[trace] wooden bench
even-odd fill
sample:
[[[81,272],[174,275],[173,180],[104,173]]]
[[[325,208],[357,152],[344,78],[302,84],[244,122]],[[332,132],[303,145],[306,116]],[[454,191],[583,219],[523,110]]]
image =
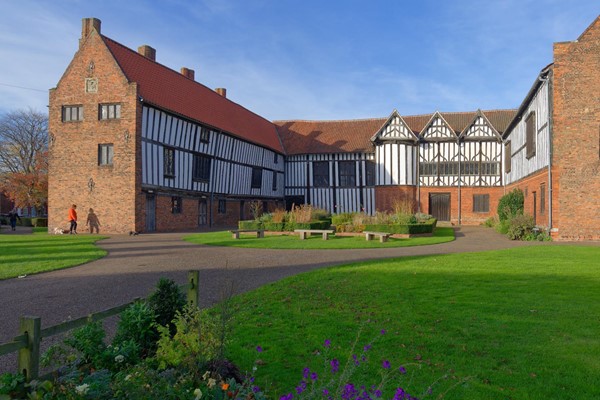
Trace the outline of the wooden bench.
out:
[[[362,233],[364,233],[367,241],[373,240],[372,239],[376,236],[380,237],[380,242],[387,242],[389,237],[391,236],[391,233],[383,232],[374,232],[366,231]]]
[[[322,234],[322,239],[324,240],[328,240],[328,236],[329,234],[333,234],[335,232],[332,230],[326,230],[304,229],[297,229],[293,231],[300,234],[299,235],[300,239],[302,240],[306,239],[309,235],[314,234]]]
[[[240,233],[256,233],[256,237],[259,238],[264,238],[264,230],[260,229],[256,230],[246,229],[247,230],[243,230],[237,229],[239,230],[231,230],[232,236],[235,240],[240,238]]]

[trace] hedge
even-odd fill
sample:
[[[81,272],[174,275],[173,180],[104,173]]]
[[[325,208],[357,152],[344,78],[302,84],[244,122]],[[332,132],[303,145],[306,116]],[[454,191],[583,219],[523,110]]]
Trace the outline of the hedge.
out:
[[[261,222],[254,220],[243,220],[238,222],[238,228],[241,230],[253,230],[264,229]]]
[[[417,234],[432,233],[436,226],[437,222],[436,218],[432,218],[425,223],[419,224],[408,224],[404,225],[396,224],[369,224],[365,225],[365,231],[381,232],[385,232],[393,234]]]
[[[48,220],[47,218],[37,217],[33,217],[35,218],[31,218],[31,222],[34,227],[48,227]]]
[[[312,221],[308,223],[299,223],[293,222],[279,223],[269,222],[263,223],[253,220],[238,221],[238,229],[243,230],[255,230],[262,229],[270,231],[292,231],[296,229],[329,229],[332,223],[328,220]]]

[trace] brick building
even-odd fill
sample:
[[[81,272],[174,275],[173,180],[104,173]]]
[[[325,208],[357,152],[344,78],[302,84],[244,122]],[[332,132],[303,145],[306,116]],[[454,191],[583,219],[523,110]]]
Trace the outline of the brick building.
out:
[[[160,231],[231,225],[250,215],[250,204],[258,201],[265,209],[309,203],[335,213],[357,211],[370,213],[390,209],[400,202],[454,224],[478,224],[495,214],[499,198],[510,189],[519,187],[526,193],[526,212],[533,215],[538,225],[549,229],[556,239],[571,240],[600,239],[600,136],[600,79],[600,17],[576,41],[554,44],[554,62],[542,70],[518,109],[444,113],[404,116],[395,110],[386,118],[337,121],[268,121],[226,98],[226,89],[210,89],[194,80],[194,71],[186,67],[177,72],[156,62],[156,51],[147,44],[136,52],[101,34],[101,21],[92,18],[83,20],[80,48],[50,96],[50,132],[49,227],[64,225],[69,204],[78,203],[82,221],[88,208],[96,210],[103,232]]]

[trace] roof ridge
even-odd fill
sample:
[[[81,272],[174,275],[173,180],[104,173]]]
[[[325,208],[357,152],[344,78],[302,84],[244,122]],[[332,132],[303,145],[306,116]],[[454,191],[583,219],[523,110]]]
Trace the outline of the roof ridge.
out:
[[[289,122],[315,122],[319,123],[328,122],[334,123],[341,122],[350,122],[369,121],[385,120],[389,117],[373,117],[371,118],[364,118],[350,119],[328,120],[319,120],[297,119],[293,119],[273,120],[272,123]]]

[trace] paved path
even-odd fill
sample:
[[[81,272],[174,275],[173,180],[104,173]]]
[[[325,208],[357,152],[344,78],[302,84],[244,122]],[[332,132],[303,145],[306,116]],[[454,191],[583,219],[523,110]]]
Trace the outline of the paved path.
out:
[[[355,261],[403,256],[479,251],[528,245],[532,243],[510,241],[492,230],[480,227],[464,227],[456,229],[456,241],[438,245],[397,248],[342,250],[274,250],[203,246],[181,241],[182,233],[145,234],[137,236],[117,235],[99,242],[99,246],[107,250],[109,254],[102,259],[77,267],[14,279],[0,281],[0,343],[15,336],[18,328],[18,317],[22,315],[33,315],[42,317],[42,327],[50,326],[71,318],[76,318],[130,301],[134,298],[147,296],[161,276],[169,277],[180,283],[185,283],[188,269],[200,270],[201,306],[209,306],[220,300],[223,289],[233,284],[235,294],[247,291],[288,276],[326,266]]]

